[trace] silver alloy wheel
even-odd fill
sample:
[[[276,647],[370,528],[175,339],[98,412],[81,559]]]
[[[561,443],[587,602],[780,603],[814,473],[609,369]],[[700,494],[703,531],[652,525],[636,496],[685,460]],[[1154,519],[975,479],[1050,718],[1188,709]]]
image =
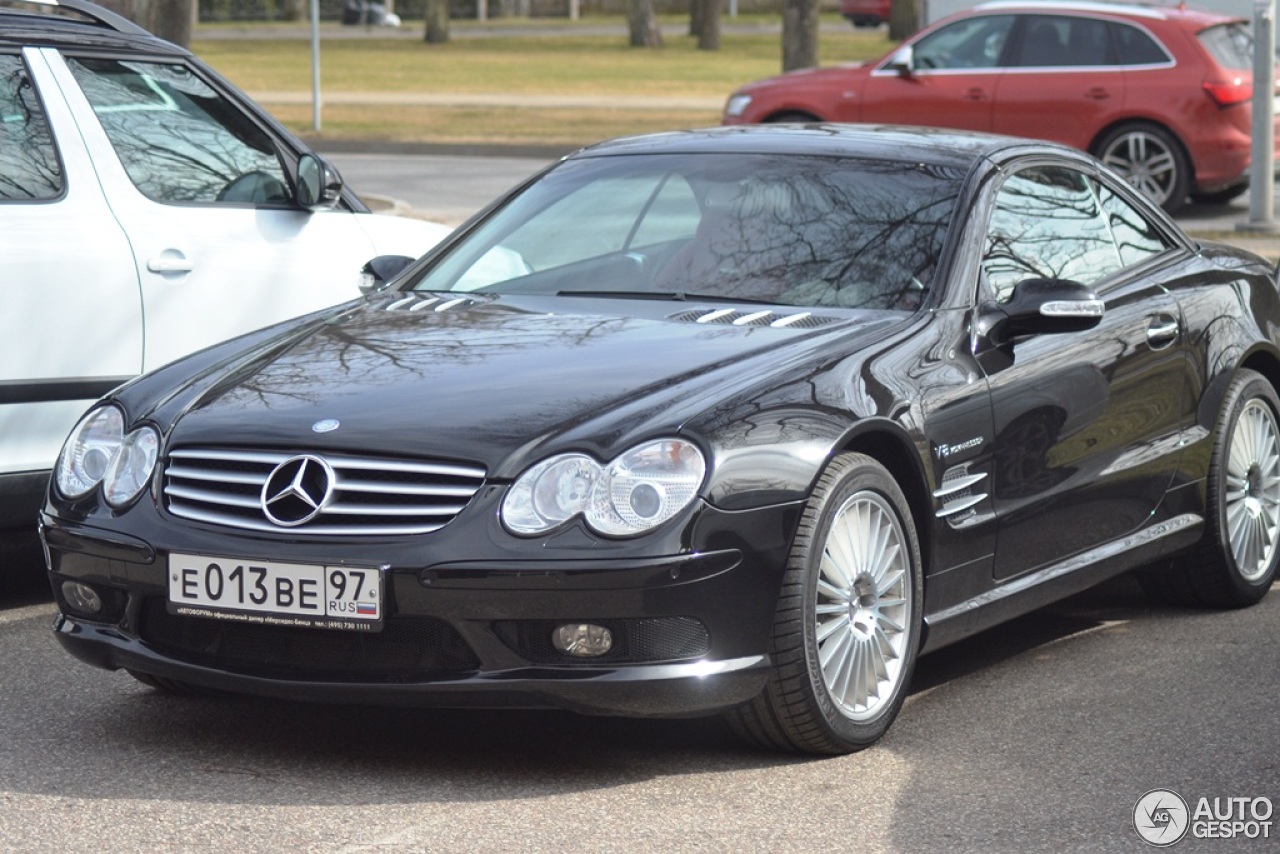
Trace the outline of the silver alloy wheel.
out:
[[[1179,161],[1163,139],[1149,131],[1135,128],[1118,136],[1099,152],[1099,159],[1120,174],[1132,186],[1160,205],[1164,206],[1179,183]]]
[[[1225,502],[1226,528],[1231,552],[1242,578],[1255,583],[1267,573],[1277,545],[1277,534],[1280,529],[1280,435],[1274,415],[1266,403],[1255,398],[1248,401],[1241,413],[1232,434],[1226,467]]]
[[[861,491],[848,498],[834,516],[824,545],[818,580],[815,614],[819,662],[826,691],[842,715],[857,722],[874,718],[896,695],[906,662],[905,655],[910,639],[913,588],[910,575],[911,568],[902,525],[892,506],[876,492]]]

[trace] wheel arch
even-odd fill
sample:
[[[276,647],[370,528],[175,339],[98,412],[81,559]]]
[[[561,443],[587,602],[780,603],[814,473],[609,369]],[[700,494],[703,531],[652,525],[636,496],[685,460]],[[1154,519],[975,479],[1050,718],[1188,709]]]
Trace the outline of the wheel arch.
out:
[[[1126,125],[1146,125],[1158,128],[1168,134],[1178,145],[1187,165],[1189,172],[1189,188],[1194,189],[1196,182],[1196,167],[1187,143],[1177,131],[1160,120],[1153,117],[1138,115],[1132,115],[1114,119],[1099,129],[1090,140],[1087,152],[1096,157],[1102,140],[1114,131]]]
[[[893,477],[906,498],[912,514],[921,552],[922,566],[931,566],[931,541],[927,535],[933,517],[931,501],[924,468],[917,449],[906,434],[884,422],[874,422],[847,436],[832,454],[851,452],[864,454],[884,466]]]

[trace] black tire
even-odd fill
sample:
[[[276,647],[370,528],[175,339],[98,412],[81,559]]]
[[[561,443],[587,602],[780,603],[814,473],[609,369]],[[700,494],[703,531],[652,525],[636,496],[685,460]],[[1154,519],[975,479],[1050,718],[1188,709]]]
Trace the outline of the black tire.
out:
[[[1180,141],[1168,130],[1158,125],[1145,122],[1130,122],[1116,127],[1099,139],[1092,152],[1096,157],[1121,175],[1133,186],[1172,214],[1185,206],[1191,189],[1191,171],[1190,162]]]
[[[778,124],[785,123],[802,124],[813,123],[822,121],[819,117],[803,112],[793,111],[778,114],[768,117],[764,122],[770,124]]]
[[[1203,607],[1236,608],[1252,605],[1263,599],[1275,579],[1280,552],[1280,399],[1269,382],[1256,372],[1242,368],[1230,382],[1215,429],[1207,486],[1206,535],[1197,548],[1166,567],[1145,570],[1140,576],[1145,587],[1160,598],[1180,604]]]
[[[822,475],[804,513],[791,548],[775,614],[770,653],[773,668],[764,691],[751,702],[726,714],[730,727],[745,740],[764,747],[820,754],[845,754],[871,746],[887,731],[905,699],[919,648],[921,631],[922,577],[919,541],[905,496],[887,469],[862,453],[837,456]],[[856,552],[868,533],[875,533],[876,560]],[[856,675],[871,676],[874,685],[853,680]]]

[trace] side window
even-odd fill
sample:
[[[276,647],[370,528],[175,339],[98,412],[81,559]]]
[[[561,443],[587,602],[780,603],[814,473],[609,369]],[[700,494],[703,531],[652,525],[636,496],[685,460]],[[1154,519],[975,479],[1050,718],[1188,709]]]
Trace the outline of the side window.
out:
[[[648,174],[604,179],[579,185],[549,204],[523,218],[522,223],[481,256],[469,260],[465,255],[448,259],[434,272],[454,290],[469,291],[525,276],[588,265],[604,289],[639,272],[638,259],[625,256],[656,245],[689,239],[696,230],[700,216],[696,198],[687,181],[675,174]],[[572,232],[563,227],[565,222],[576,223]]]
[[[135,186],[153,201],[176,203],[226,203],[281,204],[293,199],[271,138],[237,108],[181,64],[68,57],[68,63]]]
[[[1106,22],[1087,17],[1026,15],[1020,46],[1015,50],[1016,58],[1012,64],[1023,67],[1073,67],[1104,66],[1118,64],[1111,58]]]
[[[1081,173],[1063,167],[1037,167],[1022,170],[1006,180],[998,194],[988,230],[982,265],[990,295],[1000,302],[1009,300],[1016,283],[1028,278],[1059,278],[1090,285],[1120,270],[1123,266],[1108,222],[1089,179]]]
[[[1169,249],[1171,245],[1157,227],[1127,201],[1104,185],[1098,185],[1099,200],[1111,229],[1122,263],[1126,266],[1136,265]]]
[[[544,270],[661,242],[691,236],[698,222],[698,208],[692,193],[684,179],[657,175],[596,181],[562,198],[515,230],[503,243],[522,255],[532,270]],[[564,233],[563,222],[577,222],[582,225],[574,234]]]
[[[1111,21],[1110,25],[1120,64],[1128,66],[1166,64],[1172,61],[1168,53],[1149,34],[1135,26]]]
[[[0,55],[0,201],[46,200],[58,197],[63,191],[62,169],[47,120],[22,59],[15,55]]]
[[[1015,18],[1009,15],[991,15],[969,18],[940,29],[916,43],[913,48],[914,65],[921,70],[992,68],[997,66],[1008,34]]]
[[[633,247],[644,247],[675,240],[689,239],[696,231],[701,215],[696,197],[691,187],[683,178],[674,176],[664,181],[661,188],[650,203],[630,242]]]

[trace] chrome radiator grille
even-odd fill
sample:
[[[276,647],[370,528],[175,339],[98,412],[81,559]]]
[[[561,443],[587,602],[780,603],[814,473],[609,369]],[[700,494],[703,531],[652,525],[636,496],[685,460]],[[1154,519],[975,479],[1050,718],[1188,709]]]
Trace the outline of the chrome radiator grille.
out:
[[[457,515],[484,483],[485,470],[459,464],[361,457],[324,453],[293,453],[201,448],[171,450],[165,470],[164,495],[168,510],[176,516],[217,525],[258,531],[293,532],[304,535],[349,535],[392,536],[421,534],[437,530]]]

